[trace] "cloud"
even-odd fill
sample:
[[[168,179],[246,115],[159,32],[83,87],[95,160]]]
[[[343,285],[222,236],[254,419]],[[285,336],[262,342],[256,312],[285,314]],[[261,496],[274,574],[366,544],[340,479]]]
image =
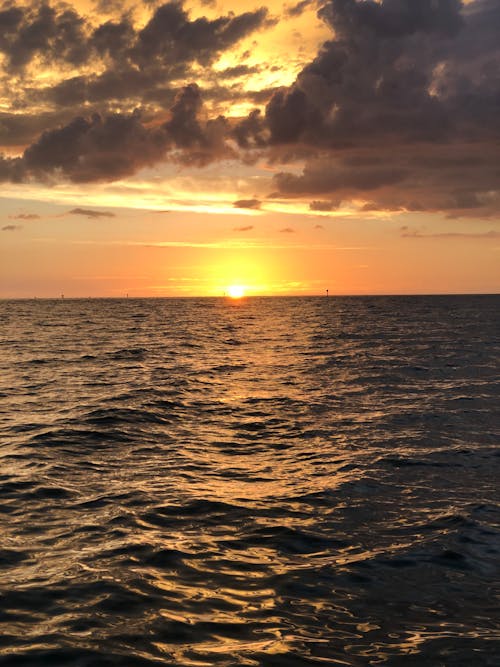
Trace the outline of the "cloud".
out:
[[[82,117],[76,118],[65,126],[44,132],[38,141],[27,148],[18,166],[23,170],[25,179],[31,176],[42,180],[46,175],[62,176],[76,182],[84,182],[117,179],[133,173],[142,166],[151,165],[157,162],[164,156],[166,140],[164,134],[160,129],[152,130],[145,127],[138,112],[130,114],[111,114],[103,118],[96,114],[90,119]]]
[[[138,32],[136,41],[130,52],[131,59],[138,65],[149,65],[152,61],[169,62],[191,62],[196,61],[203,65],[213,62],[220,54],[254,31],[269,24],[267,9],[263,8],[238,15],[221,16],[213,20],[201,17],[191,21],[179,2],[168,2],[157,8],[148,23]]]
[[[24,146],[35,141],[46,128],[55,125],[64,124],[70,120],[70,115],[65,111],[52,111],[37,113],[25,108],[23,111],[19,110],[14,112],[0,112],[0,146],[7,147],[13,147]]]
[[[30,213],[21,213],[19,214],[13,215],[9,215],[10,220],[11,219],[18,220],[27,220],[25,221],[40,219],[40,217],[38,214]]]
[[[22,226],[16,225],[14,225],[10,224],[12,225],[7,225],[3,227],[2,226],[2,231],[17,231],[22,229]]]
[[[244,165],[271,163],[275,174],[271,187],[279,199],[305,198],[312,212],[335,210],[335,201],[353,202],[362,211],[432,211],[455,217],[493,218],[500,213],[500,194],[498,164],[500,72],[500,5],[497,0],[474,0],[466,4],[456,0],[304,0],[284,8],[284,17],[297,16],[314,6],[330,34],[313,59],[303,65],[292,85],[275,88],[275,83],[247,86],[243,78],[260,72],[262,82],[272,65],[253,65],[249,53],[226,70],[216,71],[220,57],[245,39],[272,26],[274,21],[264,7],[247,12],[193,17],[180,2],[144,2],[140,22],[128,2],[120,12],[116,3],[106,5],[107,17],[86,14],[63,3],[19,3],[14,0],[0,8],[0,67],[10,108],[0,113],[0,143],[9,153],[0,157],[0,182],[106,182],[123,179],[166,162],[199,167],[218,160],[237,159]],[[233,117],[229,108],[251,103],[260,107]],[[258,208],[258,199],[235,202],[236,208]],[[204,92],[195,81],[206,81]]]
[[[235,139],[240,147],[244,149],[255,148],[264,148],[268,143],[268,129],[265,121],[259,109],[256,109],[251,111],[247,117],[236,123],[232,130],[232,135]]]
[[[20,7],[12,6],[0,12],[0,26],[2,30],[2,39],[0,43],[0,49],[6,56],[8,69],[15,70],[23,68],[37,57],[42,57],[48,60],[60,60],[72,66],[78,66],[87,61],[89,56],[87,39],[85,32],[85,20],[68,6],[61,6],[59,10],[46,3]]]
[[[281,229],[280,228],[280,233],[293,233],[296,231],[292,228],[290,227],[286,227]]]
[[[309,209],[312,211],[325,212],[329,212],[339,207],[340,202],[328,201],[319,200],[315,200],[309,203]]]
[[[207,73],[221,55],[254,32],[268,28],[274,22],[264,7],[239,14],[233,12],[211,19],[202,16],[192,19],[180,2],[150,3],[150,15],[144,24],[134,21],[132,11],[118,11],[118,3],[106,5],[107,12],[114,12],[113,18],[106,20],[97,14],[87,15],[64,4],[47,2],[18,6],[16,2],[0,11],[0,89],[4,81],[4,96],[9,97],[12,109],[0,113],[0,146],[24,146],[37,143],[42,132],[51,132],[83,116],[87,118],[96,112],[103,118],[111,114],[130,115],[136,107],[149,112],[148,122],[162,109],[170,109],[178,91],[202,72]],[[222,77],[247,76],[259,68],[242,64],[226,70]],[[218,80],[217,94],[245,97],[246,92],[227,89]],[[17,76],[15,88],[8,88],[5,82]],[[218,125],[215,117],[211,125]]]
[[[254,229],[254,226],[252,225],[245,225],[247,226],[242,226],[233,228],[233,231],[244,232]]]
[[[399,166],[392,166],[381,160],[373,164],[365,165],[361,164],[347,165],[328,159],[310,162],[306,167],[302,175],[297,175],[285,172],[278,173],[274,178],[275,182],[278,187],[279,192],[291,195],[298,195],[342,191],[370,191],[405,180],[406,171]],[[316,205],[324,203],[315,201]]]
[[[241,199],[243,200],[238,200],[233,203],[233,206],[237,208],[252,209],[259,209],[261,204],[260,200],[256,199]]]
[[[424,233],[416,230],[412,231],[405,227],[402,230],[401,236],[404,238],[421,239],[464,239],[468,240],[473,239],[500,239],[500,232],[493,230],[486,232],[452,232],[430,233]]]
[[[114,113],[103,116],[94,113],[91,117],[77,117],[67,124],[54,129],[43,132],[39,139],[25,150],[21,158],[0,158],[0,180],[25,181],[33,178],[38,180],[65,179],[77,182],[108,181],[116,180],[133,174],[143,167],[155,165],[167,158],[167,152],[172,160],[201,166],[221,157],[228,157],[233,154],[225,141],[228,131],[226,120],[222,117],[203,120],[201,93],[196,84],[190,84],[179,91],[172,106],[170,118],[161,125],[152,125],[146,122],[139,111],[135,109],[131,114]]]
[[[92,219],[107,218],[115,217],[115,214],[111,212],[95,210],[82,208],[75,208],[68,211],[68,215],[78,215],[85,216]]]
[[[250,66],[244,64],[230,67],[229,67],[217,73],[219,76],[225,78],[237,78],[260,72],[262,68],[259,66]]]
[[[12,6],[0,12],[0,26],[2,33],[0,49],[6,57],[9,70],[23,69],[38,57],[49,63],[61,63],[77,67],[87,63],[96,57],[100,57],[116,66],[132,65],[140,68],[158,64],[167,64],[171,67],[193,62],[207,64],[215,61],[222,52],[229,49],[249,34],[273,23],[264,7],[240,14],[231,13],[211,20],[203,16],[192,20],[180,3],[174,0],[153,8],[153,13],[144,26],[136,27],[126,15],[117,20],[108,20],[96,26],[85,16],[65,4],[34,3],[30,6]]]
[[[491,0],[476,0],[466,5],[457,0],[387,0],[382,3],[371,0],[330,0],[321,7],[319,15],[333,31],[331,40],[325,42],[315,59],[304,67],[291,87],[276,91],[266,107],[266,119],[276,160],[286,162],[298,149],[310,151],[303,175],[283,171],[274,180],[282,196],[345,194],[351,198],[367,193],[373,206],[381,208],[444,211],[456,216],[490,216],[499,211],[497,166],[493,154],[499,138],[498,114],[500,54],[498,27],[500,23],[500,4]],[[425,160],[432,178],[426,173]]]
[[[288,17],[297,17],[301,15],[305,11],[311,7],[317,4],[316,0],[302,0],[295,4],[286,8],[285,12]]]

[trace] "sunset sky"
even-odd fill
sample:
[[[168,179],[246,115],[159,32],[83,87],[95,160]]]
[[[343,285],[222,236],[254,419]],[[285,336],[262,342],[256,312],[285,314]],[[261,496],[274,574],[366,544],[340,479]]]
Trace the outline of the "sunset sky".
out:
[[[0,10],[0,297],[173,296],[221,295],[232,285],[244,285],[248,294],[366,294],[497,292],[500,286],[500,0],[365,0],[304,0],[300,2],[203,0],[182,2],[76,0],[71,3],[5,1]]]

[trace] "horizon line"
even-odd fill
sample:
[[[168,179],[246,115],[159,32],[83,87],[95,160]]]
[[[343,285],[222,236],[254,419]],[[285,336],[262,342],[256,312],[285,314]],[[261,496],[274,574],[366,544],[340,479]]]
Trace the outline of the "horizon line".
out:
[[[328,293],[292,294],[259,294],[245,295],[237,299],[224,294],[216,295],[152,295],[96,296],[6,296],[0,296],[0,301],[78,301],[101,300],[139,300],[194,299],[221,299],[235,301],[241,301],[259,298],[316,298],[325,299],[340,298],[413,297],[468,296],[500,296],[500,291],[493,292],[406,292],[354,293]]]

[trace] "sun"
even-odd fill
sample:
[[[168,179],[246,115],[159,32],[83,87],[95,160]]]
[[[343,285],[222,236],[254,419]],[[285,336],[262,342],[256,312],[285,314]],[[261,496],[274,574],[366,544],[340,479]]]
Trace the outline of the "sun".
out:
[[[245,287],[241,285],[232,285],[227,288],[227,292],[228,296],[234,299],[238,299],[243,297],[244,295],[245,297]]]

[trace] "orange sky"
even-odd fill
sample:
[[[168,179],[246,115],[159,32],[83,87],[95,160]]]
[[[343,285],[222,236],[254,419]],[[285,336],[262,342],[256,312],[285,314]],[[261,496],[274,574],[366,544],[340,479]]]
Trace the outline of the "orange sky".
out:
[[[0,167],[0,297],[219,295],[235,284],[244,285],[248,294],[331,294],[498,292],[500,188],[498,184],[499,131],[495,105],[498,81],[493,75],[500,56],[495,36],[500,13],[490,0],[477,0],[462,7],[444,1],[416,6],[403,0],[380,3],[345,0],[295,3],[267,2],[267,11],[254,2],[132,3],[104,14],[99,4],[89,0],[65,6],[12,2],[0,11],[7,37],[2,48],[0,88]]]

